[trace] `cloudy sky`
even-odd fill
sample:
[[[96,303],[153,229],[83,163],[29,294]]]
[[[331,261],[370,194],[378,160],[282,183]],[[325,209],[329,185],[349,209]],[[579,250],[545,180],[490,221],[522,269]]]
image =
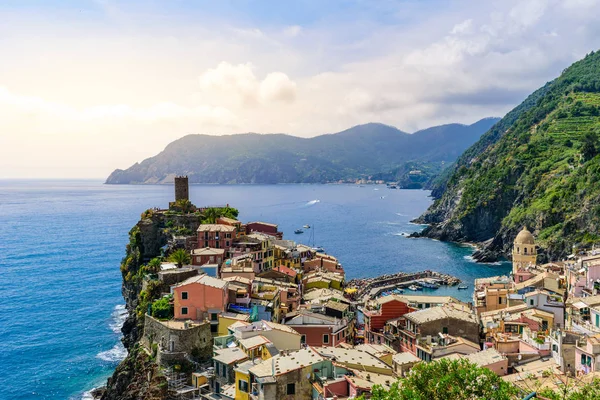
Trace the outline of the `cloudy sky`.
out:
[[[114,1],[54,1],[4,0],[0,8],[0,178],[104,178],[115,168],[125,168],[162,150],[168,143],[189,133],[226,134],[243,132],[286,133],[305,137],[334,132],[365,122],[383,122],[408,132],[434,125],[452,122],[470,123],[487,116],[502,116],[532,92],[588,52],[600,48],[600,0],[544,0],[454,1],[450,0],[264,1]]]

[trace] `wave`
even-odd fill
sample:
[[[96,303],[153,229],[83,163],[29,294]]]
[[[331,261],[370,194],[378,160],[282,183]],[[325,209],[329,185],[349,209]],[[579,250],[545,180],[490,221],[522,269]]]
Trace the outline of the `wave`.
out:
[[[81,397],[81,400],[94,400],[94,398],[91,392],[92,392],[91,390],[83,393]]]
[[[402,217],[407,217],[408,215],[407,214],[397,213],[395,214]]]
[[[478,262],[474,259],[472,255],[467,255],[462,257],[469,262],[480,264],[491,265],[498,265],[496,266],[502,265],[502,262],[498,261],[494,262]]]
[[[128,312],[125,307],[125,305],[116,305],[111,315],[113,321],[109,325],[112,331],[117,334],[121,334],[121,329],[124,323],[128,316]]]
[[[408,224],[418,226],[427,226],[430,224],[423,224],[411,222],[408,222]]]
[[[98,353],[96,356],[96,358],[109,362],[114,362],[114,363],[122,361],[127,355],[127,351],[121,342],[115,344],[112,349]]]
[[[316,204],[320,202],[319,198],[314,200],[309,201],[304,205],[307,206],[311,206]]]
[[[392,235],[397,236],[408,237],[410,234],[406,232],[400,232],[398,233],[392,233]]]

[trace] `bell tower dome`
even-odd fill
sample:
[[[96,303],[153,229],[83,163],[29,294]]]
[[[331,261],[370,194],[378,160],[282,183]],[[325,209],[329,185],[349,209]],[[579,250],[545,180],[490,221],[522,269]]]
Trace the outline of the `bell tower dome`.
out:
[[[521,269],[523,269],[528,266],[535,266],[537,259],[537,253],[534,236],[526,227],[524,227],[517,235],[514,241],[512,255],[513,271],[513,275],[517,273]]]

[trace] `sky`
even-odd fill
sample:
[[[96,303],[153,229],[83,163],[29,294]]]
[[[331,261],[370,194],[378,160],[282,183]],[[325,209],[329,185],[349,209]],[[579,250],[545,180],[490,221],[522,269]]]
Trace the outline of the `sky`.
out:
[[[436,125],[456,122],[469,124],[488,116],[502,117],[532,92],[589,52],[600,48],[600,0],[403,0],[197,1],[127,1],[121,0],[57,1],[3,0],[0,9],[0,178],[105,178],[116,168],[126,168],[160,152],[169,143],[188,134],[285,133],[305,137],[337,132],[362,123],[381,122],[409,132]]]

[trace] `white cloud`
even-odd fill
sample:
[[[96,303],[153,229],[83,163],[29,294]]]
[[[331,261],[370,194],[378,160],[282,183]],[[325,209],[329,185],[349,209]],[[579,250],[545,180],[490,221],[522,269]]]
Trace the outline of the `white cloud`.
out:
[[[206,71],[199,77],[200,91],[200,97],[215,104],[230,104],[234,102],[240,102],[246,106],[252,106],[259,103],[264,104],[271,102],[280,102],[289,103],[293,102],[296,96],[296,84],[283,72],[271,72],[261,81],[257,79],[253,72],[253,67],[251,63],[233,65],[227,62],[221,62],[217,67]]]
[[[258,97],[262,103],[275,102],[292,103],[296,97],[296,83],[290,80],[288,76],[281,72],[273,72],[268,74],[264,80],[260,83]]]
[[[452,28],[451,33],[454,34],[467,34],[472,32],[473,21],[472,19],[468,19],[456,25]]]

